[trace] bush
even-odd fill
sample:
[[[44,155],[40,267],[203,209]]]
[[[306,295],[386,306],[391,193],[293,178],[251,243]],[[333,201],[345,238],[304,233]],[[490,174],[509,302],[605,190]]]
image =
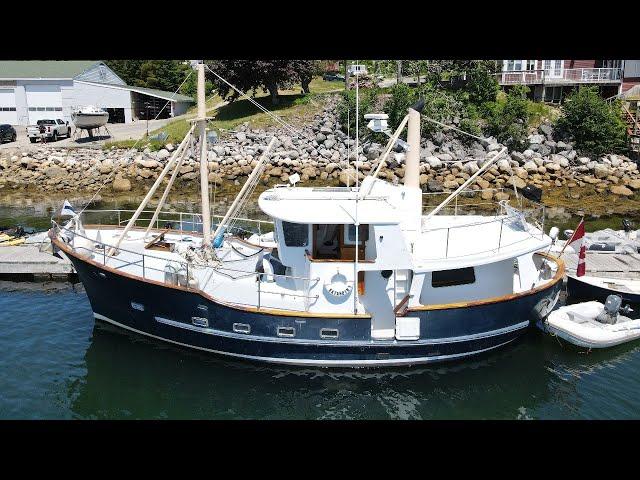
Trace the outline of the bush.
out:
[[[337,108],[339,120],[345,134],[348,130],[351,137],[355,137],[356,103],[356,94],[355,89],[341,91],[341,97],[338,103]],[[366,122],[363,118],[365,114],[374,112],[378,91],[377,89],[365,89],[360,90],[359,101],[359,115],[360,113],[359,123],[360,137],[366,136],[367,132]],[[347,130],[347,124],[349,127]]]
[[[466,87],[469,101],[474,104],[479,105],[486,102],[495,102],[499,89],[499,85],[497,80],[490,69],[483,63],[478,63],[472,70],[468,72],[468,79]]]
[[[517,85],[512,88],[506,96],[504,101],[494,102],[488,102],[483,105],[483,109],[488,123],[488,128],[489,134],[494,136],[497,140],[511,148],[517,149],[521,149],[524,145],[527,134],[530,112],[529,114],[528,102],[526,95],[529,90],[526,86]]]
[[[566,98],[562,108],[562,115],[556,123],[556,128],[563,134],[572,138],[575,142],[576,150],[586,154],[599,155],[607,153],[616,153],[624,150],[626,142],[626,127],[621,117],[620,105],[616,103],[610,105],[599,96],[597,87],[581,87]]]

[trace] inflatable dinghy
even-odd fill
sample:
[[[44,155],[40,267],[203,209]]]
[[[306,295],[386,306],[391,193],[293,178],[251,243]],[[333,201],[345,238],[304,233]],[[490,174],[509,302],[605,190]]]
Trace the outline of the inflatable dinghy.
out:
[[[599,302],[593,301],[564,306],[550,313],[545,323],[547,330],[551,333],[577,346],[589,348],[607,348],[640,338],[640,319],[635,320],[620,314],[618,312],[628,313],[632,310],[627,306],[621,310],[622,299],[615,295],[610,295],[604,305]]]

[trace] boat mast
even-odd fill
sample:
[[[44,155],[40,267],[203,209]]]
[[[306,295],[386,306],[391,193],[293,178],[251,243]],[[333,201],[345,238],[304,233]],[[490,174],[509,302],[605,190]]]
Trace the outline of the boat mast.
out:
[[[357,314],[358,290],[359,287],[358,276],[359,244],[359,225],[358,214],[359,180],[359,108],[359,66],[356,66],[354,70],[354,74],[356,82],[356,113],[355,126],[356,130],[355,147],[355,164],[356,186],[355,209],[355,250],[354,273],[354,282],[355,286],[354,291],[354,314]]]
[[[203,231],[203,248],[209,248],[211,243],[211,224],[209,194],[208,171],[208,154],[207,149],[206,126],[207,121],[206,116],[205,89],[205,67],[203,59],[197,66],[197,103],[198,109],[197,126],[198,134],[200,138],[200,170],[201,192],[201,200]]]

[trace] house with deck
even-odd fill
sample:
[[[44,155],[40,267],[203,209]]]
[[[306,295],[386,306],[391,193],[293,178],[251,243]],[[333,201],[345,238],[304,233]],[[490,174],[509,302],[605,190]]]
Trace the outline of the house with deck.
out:
[[[527,85],[530,89],[530,94],[533,100],[551,103],[561,103],[568,93],[582,85],[596,85],[604,99],[623,94],[635,86],[640,84],[640,60],[502,60],[502,71],[497,74],[498,82],[505,90],[515,85]]]

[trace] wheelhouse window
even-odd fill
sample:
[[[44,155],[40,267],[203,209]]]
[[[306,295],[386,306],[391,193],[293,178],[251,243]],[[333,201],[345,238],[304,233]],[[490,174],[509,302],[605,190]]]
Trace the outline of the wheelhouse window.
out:
[[[312,224],[313,239],[312,258],[317,261],[340,261],[351,262],[355,260],[356,255],[355,226],[342,224]],[[375,255],[370,250],[368,254],[370,256],[366,258],[366,246],[369,239],[369,235],[370,225],[359,225],[358,240],[358,257],[359,261],[374,261]]]
[[[432,271],[432,279],[431,283],[433,288],[445,287],[475,283],[475,272],[473,267],[468,267],[464,268],[438,271]]]
[[[356,232],[355,225],[347,225],[347,229],[345,231],[345,244],[355,245],[356,239]],[[368,241],[369,231],[369,226],[364,224],[360,224],[358,231],[358,242],[360,243]]]
[[[291,247],[304,247],[308,245],[308,224],[300,224],[283,221],[282,224],[285,245]]]

